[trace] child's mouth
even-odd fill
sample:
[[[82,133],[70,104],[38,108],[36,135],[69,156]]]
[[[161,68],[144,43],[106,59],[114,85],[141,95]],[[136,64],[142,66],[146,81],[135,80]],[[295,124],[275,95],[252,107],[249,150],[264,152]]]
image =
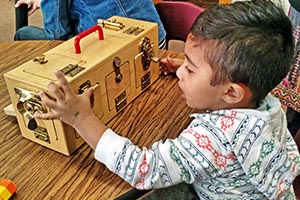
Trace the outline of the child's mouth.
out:
[[[183,99],[187,98],[185,96],[185,94],[181,88],[180,87],[181,92],[180,95]]]
[[[181,91],[181,96],[184,100],[185,99],[185,95],[183,91]]]
[[[180,86],[179,82],[178,81],[178,86],[180,90],[180,96],[184,99],[185,99],[185,95],[181,87]]]

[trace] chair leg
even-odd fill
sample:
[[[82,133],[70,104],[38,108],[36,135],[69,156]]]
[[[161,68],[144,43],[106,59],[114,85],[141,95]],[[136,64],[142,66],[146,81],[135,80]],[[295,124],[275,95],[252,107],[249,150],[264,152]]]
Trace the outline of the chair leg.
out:
[[[293,137],[295,141],[299,151],[300,153],[300,129],[298,129],[298,130],[294,136]]]
[[[293,185],[296,197],[297,200],[300,200],[300,175],[298,176],[297,176],[293,183]]]
[[[294,189],[296,197],[297,200],[300,200],[300,175],[298,175],[294,181],[293,184]],[[294,139],[297,145],[299,151],[300,153],[300,129],[298,129],[298,130],[294,136]]]
[[[300,113],[296,111],[291,108],[288,107],[286,113],[288,124],[288,128],[290,132],[293,136],[295,136],[297,132],[300,128]]]
[[[15,9],[15,18],[16,24],[15,22],[16,27],[16,31],[17,30],[22,27],[24,26],[28,26],[28,9],[27,11],[28,7],[27,4],[24,4],[19,7]],[[14,1],[17,2],[17,1],[18,0]]]

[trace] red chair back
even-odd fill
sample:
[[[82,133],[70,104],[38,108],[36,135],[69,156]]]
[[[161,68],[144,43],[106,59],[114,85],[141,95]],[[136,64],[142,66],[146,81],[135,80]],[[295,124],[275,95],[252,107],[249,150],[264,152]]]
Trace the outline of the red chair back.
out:
[[[187,36],[194,21],[199,14],[204,11],[204,8],[202,8],[192,3],[183,1],[160,1],[155,4],[157,10],[160,16],[162,22],[167,33],[167,41],[171,39],[185,41]]]

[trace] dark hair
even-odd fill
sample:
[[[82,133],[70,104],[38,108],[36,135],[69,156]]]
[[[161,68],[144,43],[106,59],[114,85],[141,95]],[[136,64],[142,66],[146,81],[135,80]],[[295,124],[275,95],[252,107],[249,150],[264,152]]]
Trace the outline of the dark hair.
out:
[[[236,83],[243,83],[249,88],[253,95],[252,103],[259,104],[262,99],[284,78],[290,69],[292,58],[294,45],[291,22],[282,9],[269,0],[252,0],[254,1],[236,2],[232,4],[224,5],[217,4],[208,8],[198,16],[191,29],[192,37],[198,40],[206,58],[214,72],[211,82],[213,86],[227,79]]]

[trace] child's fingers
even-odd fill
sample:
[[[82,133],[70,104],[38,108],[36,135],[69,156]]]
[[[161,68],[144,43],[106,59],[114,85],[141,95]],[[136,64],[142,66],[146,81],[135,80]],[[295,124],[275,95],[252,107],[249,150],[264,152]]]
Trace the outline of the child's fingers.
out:
[[[173,67],[177,68],[183,64],[184,60],[182,59],[174,58],[176,59],[168,57],[167,60],[169,65],[173,66]]]
[[[49,96],[48,94],[43,91],[42,91],[38,93],[40,94],[39,95],[41,99],[41,100],[43,103],[48,109],[48,111],[44,113],[40,112],[35,112],[34,114],[34,118],[41,119],[51,120],[53,119],[57,119],[57,117],[56,112],[52,112],[56,110],[56,104],[57,104],[55,99],[54,98]]]
[[[55,109],[56,107],[57,102],[56,101],[55,99],[48,97],[50,96],[43,91],[42,90],[39,94],[39,95],[41,99],[41,100],[46,107],[50,109]]]
[[[57,118],[55,114],[51,112],[43,113],[35,112],[33,117],[37,119],[50,120],[52,120],[57,119]]]
[[[170,57],[167,57],[166,60],[168,66],[175,64],[174,63],[173,61],[174,59]]]
[[[57,77],[59,84],[63,91],[63,92],[66,96],[73,95],[74,95],[73,90],[71,86],[67,80],[64,75],[60,70],[57,70],[54,72],[56,77]]]
[[[47,89],[48,88],[49,95],[50,93],[54,98],[55,99],[59,101],[61,101],[65,100],[65,94],[61,87],[58,85],[52,82],[51,81],[48,85]]]

